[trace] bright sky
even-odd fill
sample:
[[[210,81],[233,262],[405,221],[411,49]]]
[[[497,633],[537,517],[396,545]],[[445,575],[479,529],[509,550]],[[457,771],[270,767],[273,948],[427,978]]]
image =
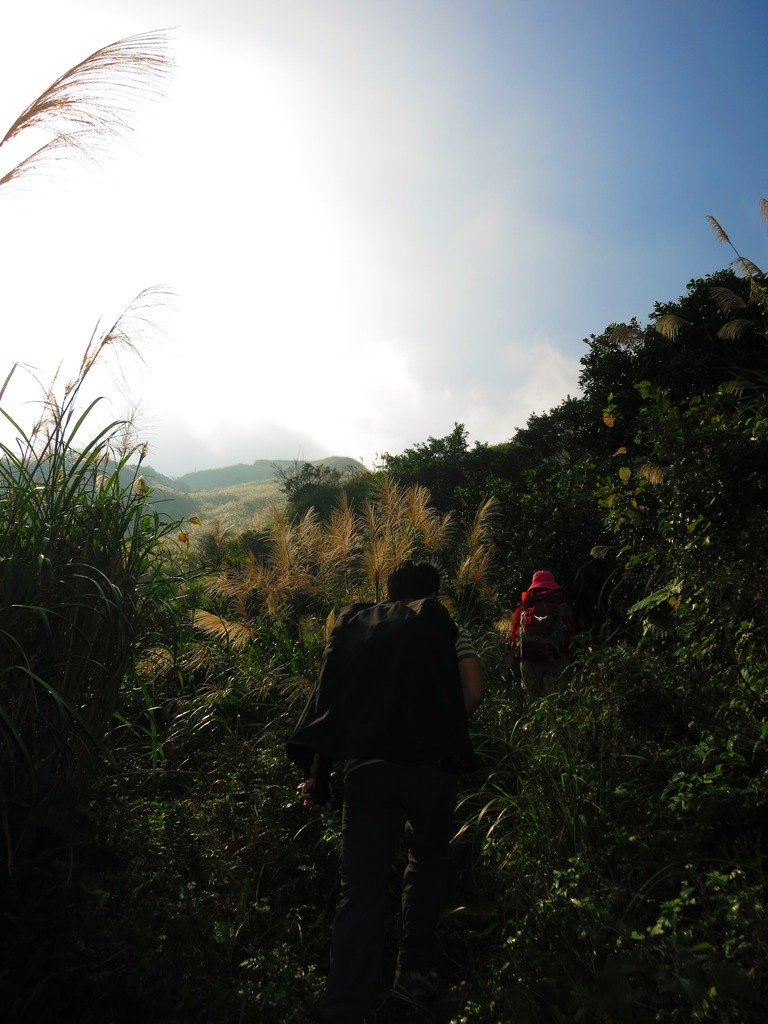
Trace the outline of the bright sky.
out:
[[[0,191],[3,377],[15,359],[32,366],[44,381],[63,359],[65,380],[74,370],[97,319],[111,320],[144,286],[166,284],[177,294],[173,308],[157,311],[163,329],[138,338],[146,365],[123,359],[121,381],[105,374],[94,382],[122,411],[136,402],[141,436],[150,439],[150,464],[168,474],[258,458],[354,456],[366,462],[465,424],[474,440],[507,440],[533,411],[545,411],[576,389],[583,338],[682,293],[688,280],[724,266],[730,258],[705,223],[714,213],[744,255],[768,265],[768,235],[757,204],[768,192],[768,133],[766,129],[768,4],[760,0],[363,0],[36,0],[6,16],[0,46],[0,134],[52,79],[102,45],[133,33],[173,27],[178,68],[165,100],[139,112],[130,142],[117,142],[98,167],[68,162],[51,174]],[[6,396],[6,406],[23,419],[29,388],[19,378]],[[0,151],[0,174],[29,148]]]

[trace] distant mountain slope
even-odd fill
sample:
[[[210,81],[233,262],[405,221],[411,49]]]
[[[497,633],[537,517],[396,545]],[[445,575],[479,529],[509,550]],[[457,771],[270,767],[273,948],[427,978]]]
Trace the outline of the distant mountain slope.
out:
[[[283,506],[286,500],[278,481],[272,480],[249,482],[221,488],[211,488],[194,492],[193,498],[198,502],[196,515],[201,519],[201,529],[209,529],[215,525],[237,533],[254,527],[261,516],[272,506]]]
[[[185,491],[191,489],[179,479],[172,478],[161,473],[148,464],[141,465],[140,473],[151,486],[155,486],[168,487],[178,491]]]
[[[197,491],[215,488],[229,487],[245,483],[263,482],[276,479],[278,470],[289,471],[302,464],[304,460],[257,460],[251,464],[238,464],[219,468],[196,471],[185,474],[172,482],[173,486],[181,490]],[[313,465],[324,465],[344,471],[354,472],[366,468],[359,462],[351,458],[332,456],[317,460],[311,460]]]
[[[195,491],[179,490],[172,485],[162,485],[150,473],[142,474],[149,489],[148,504],[164,518],[175,520],[186,520],[195,515],[201,520],[201,528],[209,528],[216,524],[226,529],[238,531],[253,527],[253,518],[272,505],[284,505],[285,497],[277,480],[258,481],[217,488],[207,488]]]
[[[296,460],[257,460],[253,465],[242,464],[193,472],[176,479],[171,478],[144,464],[138,472],[137,467],[128,467],[120,473],[124,485],[130,486],[137,475],[141,476],[150,490],[149,502],[162,515],[170,519],[187,519],[194,515],[200,519],[202,529],[216,524],[236,532],[253,527],[254,519],[272,505],[284,505],[285,499],[277,473],[279,468],[291,472],[303,463]],[[351,473],[365,470],[363,464],[351,458],[334,456],[312,462]]]

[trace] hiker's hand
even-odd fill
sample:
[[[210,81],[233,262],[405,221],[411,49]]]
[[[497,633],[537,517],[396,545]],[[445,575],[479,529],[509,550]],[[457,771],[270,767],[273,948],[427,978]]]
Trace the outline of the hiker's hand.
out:
[[[305,809],[310,811],[329,810],[331,805],[331,792],[329,783],[323,784],[318,782],[317,778],[309,778],[299,786],[299,795],[302,805]]]

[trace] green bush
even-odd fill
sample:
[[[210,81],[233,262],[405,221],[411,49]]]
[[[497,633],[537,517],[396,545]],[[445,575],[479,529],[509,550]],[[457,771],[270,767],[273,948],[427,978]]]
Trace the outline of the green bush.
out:
[[[17,434],[17,448],[0,444],[0,739],[0,779],[9,863],[33,810],[88,781],[116,711],[124,680],[174,592],[166,542],[179,528],[148,507],[139,472],[141,449],[124,443],[126,423],[115,421],[84,438],[96,403],[81,412],[76,408],[82,378],[68,388],[61,403],[48,396],[41,421],[27,434],[4,409],[0,411]],[[132,487],[120,483],[121,471],[138,458]]]

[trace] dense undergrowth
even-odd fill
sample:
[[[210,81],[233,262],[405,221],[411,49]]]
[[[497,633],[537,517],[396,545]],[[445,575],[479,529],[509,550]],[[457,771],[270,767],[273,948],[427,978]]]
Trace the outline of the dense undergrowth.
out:
[[[545,554],[550,521],[530,523],[537,564],[551,565],[574,594],[581,624],[575,657],[560,694],[531,703],[503,669],[505,607],[498,578],[510,564],[511,507],[524,509],[514,477],[484,476],[487,499],[473,507],[469,453],[454,452],[461,474],[450,501],[434,504],[425,486],[392,468],[345,495],[323,515],[289,506],[260,530],[216,546],[215,564],[205,562],[205,524],[164,521],[140,482],[119,483],[129,452],[119,423],[83,443],[89,418],[74,415],[77,386],[57,405],[49,395],[41,430],[2,460],[2,674],[0,678],[3,869],[0,1000],[10,1021],[297,1022],[307,1020],[323,985],[339,843],[339,813],[309,818],[299,807],[283,744],[316,677],[326,634],[340,606],[358,597],[376,598],[389,568],[407,555],[429,556],[444,570],[446,603],[471,632],[480,653],[489,692],[472,726],[482,768],[462,783],[452,877],[441,927],[446,972],[458,997],[451,1019],[460,1024],[758,1022],[768,993],[765,872],[768,817],[766,498],[762,472],[768,440],[763,371],[754,367],[737,389],[731,368],[707,390],[685,397],[644,378],[634,387],[640,403],[613,397],[601,410],[587,388],[579,444],[516,478],[549,514],[552,476],[570,475],[571,516],[585,568],[573,573]],[[393,863],[386,969],[394,965],[400,852]],[[380,1024],[416,1017],[387,999],[385,974],[375,1018]],[[433,442],[415,453],[426,465],[444,459],[445,447]],[[592,556],[583,553],[583,530],[592,528]],[[525,435],[513,455],[518,461],[531,453]],[[591,574],[592,590],[579,589],[580,575]],[[583,520],[587,483],[593,512]]]
[[[460,1021],[758,1021],[765,988],[767,927],[764,908],[765,802],[768,743],[762,706],[749,684],[713,679],[707,663],[673,674],[673,658],[619,648],[584,653],[585,664],[559,696],[532,706],[501,676],[497,643],[488,641],[484,661],[491,689],[475,727],[483,768],[463,789],[453,875],[442,927],[447,972],[465,999]],[[149,714],[140,693],[112,750],[121,770],[102,774],[70,825],[70,836],[46,834],[12,877],[2,934],[8,957],[2,988],[12,1020],[301,1021],[323,985],[340,829],[338,815],[307,817],[298,807],[281,745],[299,707],[289,672],[276,677],[269,644],[214,687],[168,676],[156,678],[152,713],[163,756],[156,760],[142,730]],[[389,967],[395,951],[398,863],[394,863],[388,936]],[[301,643],[293,653],[310,675],[321,645]],[[402,1019],[382,994],[377,1021]]]

